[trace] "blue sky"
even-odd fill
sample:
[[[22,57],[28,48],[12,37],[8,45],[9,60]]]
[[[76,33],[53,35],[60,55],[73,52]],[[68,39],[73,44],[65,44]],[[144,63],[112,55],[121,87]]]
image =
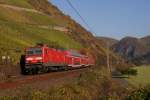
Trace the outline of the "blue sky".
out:
[[[126,36],[142,37],[148,35],[150,35],[150,0],[70,0],[74,6],[84,18],[89,25],[97,36],[104,36],[111,37],[115,38],[120,39]],[[67,0],[48,0],[51,2],[64,12],[65,14],[69,15],[83,26],[88,29],[85,24],[84,24],[80,18],[69,5],[66,1]]]

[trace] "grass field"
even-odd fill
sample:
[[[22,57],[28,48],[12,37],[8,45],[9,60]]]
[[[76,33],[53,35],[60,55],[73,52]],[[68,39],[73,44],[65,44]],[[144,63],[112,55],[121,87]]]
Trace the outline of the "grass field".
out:
[[[130,78],[126,80],[128,81],[128,82],[135,86],[145,86],[149,84],[150,84],[150,66],[138,66],[140,67],[135,67],[135,70],[136,68],[138,72],[137,76],[130,76]]]

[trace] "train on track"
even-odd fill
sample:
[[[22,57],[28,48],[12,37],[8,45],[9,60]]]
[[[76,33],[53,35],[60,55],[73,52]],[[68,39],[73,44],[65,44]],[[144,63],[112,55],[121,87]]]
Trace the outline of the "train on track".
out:
[[[88,56],[80,53],[74,50],[65,50],[57,49],[49,47],[46,45],[37,45],[34,47],[29,47],[25,49],[25,51],[24,55],[21,56],[20,62],[21,70],[22,74],[37,74],[42,72],[43,73],[51,71],[66,70],[78,68],[81,68],[91,66],[95,64],[94,60],[92,56]]]

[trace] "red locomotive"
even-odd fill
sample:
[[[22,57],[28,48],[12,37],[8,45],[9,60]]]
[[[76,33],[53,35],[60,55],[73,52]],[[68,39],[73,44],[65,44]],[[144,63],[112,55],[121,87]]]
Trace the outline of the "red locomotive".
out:
[[[21,70],[23,74],[28,74],[28,73],[32,74],[36,74],[40,72],[47,72],[52,70],[56,70],[56,71],[61,69],[62,70],[66,70],[74,68],[79,68],[94,65],[94,60],[90,57],[79,53],[79,52],[72,50],[64,50],[51,48],[45,45],[36,45],[38,46],[27,48],[25,50],[25,55],[21,57],[21,63],[20,61],[21,66]]]

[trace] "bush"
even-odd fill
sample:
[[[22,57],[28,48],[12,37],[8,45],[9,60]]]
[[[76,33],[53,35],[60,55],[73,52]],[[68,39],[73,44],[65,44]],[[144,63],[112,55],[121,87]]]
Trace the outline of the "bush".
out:
[[[145,86],[147,87],[141,88],[140,89],[133,91],[130,95],[129,94],[125,100],[149,100],[150,98],[150,86]]]
[[[121,71],[122,74],[127,75],[137,75],[137,71],[138,70],[134,69],[128,68],[130,69],[127,69],[123,71]]]
[[[137,75],[137,70],[132,68],[133,67],[130,67],[134,65],[123,64],[120,64],[116,65],[116,70],[120,72],[122,73],[120,74],[127,75]]]

